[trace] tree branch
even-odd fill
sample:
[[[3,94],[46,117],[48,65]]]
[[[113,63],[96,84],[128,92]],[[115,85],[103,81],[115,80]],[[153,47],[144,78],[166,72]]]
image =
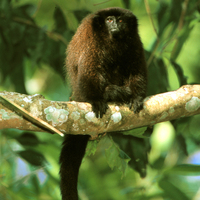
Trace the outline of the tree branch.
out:
[[[34,116],[43,120],[51,125],[63,133],[78,134],[90,134],[93,140],[101,133],[108,132],[129,130],[134,128],[152,125],[160,122],[167,121],[183,117],[200,114],[200,85],[185,85],[175,91],[155,95],[146,98],[144,102],[144,109],[139,114],[135,114],[126,106],[121,106],[110,104],[106,114],[102,119],[97,119],[91,109],[91,105],[88,103],[82,103],[73,101],[69,102],[50,101],[45,99],[42,95],[34,94],[36,95],[28,95],[11,92],[0,92],[0,124],[0,129],[9,128],[14,128],[23,130],[38,131],[43,131],[48,128],[44,126],[36,126],[37,123],[29,121],[26,116],[7,105],[7,104],[1,97],[3,96],[19,105]]]

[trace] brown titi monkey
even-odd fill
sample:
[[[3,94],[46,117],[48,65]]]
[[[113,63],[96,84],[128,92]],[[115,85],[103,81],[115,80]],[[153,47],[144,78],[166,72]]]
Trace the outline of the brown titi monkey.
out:
[[[70,79],[73,92],[74,100],[80,102],[86,102],[91,103],[92,109],[96,116],[101,118],[106,112],[109,102],[113,103],[128,104],[130,109],[137,113],[143,108],[143,100],[146,96],[147,80],[147,72],[143,47],[138,32],[138,26],[137,19],[131,11],[120,8],[108,8],[99,11],[86,17],[82,22],[67,48],[67,56],[66,63],[68,75]],[[62,200],[78,200],[77,186],[78,174],[79,168],[83,157],[85,153],[86,146],[90,136],[88,135],[69,135],[65,136],[61,153],[60,158],[61,167],[60,171],[61,181],[61,188]]]

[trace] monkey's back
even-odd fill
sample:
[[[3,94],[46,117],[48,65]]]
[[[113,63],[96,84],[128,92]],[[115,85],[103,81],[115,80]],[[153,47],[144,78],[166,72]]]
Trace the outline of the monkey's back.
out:
[[[93,40],[92,23],[92,15],[89,15],[83,20],[72,39],[67,48],[67,53],[66,64],[68,76],[70,80],[73,91],[75,91],[77,86],[77,83],[78,69],[93,65],[95,65],[95,59],[93,59],[97,57],[97,52],[95,51],[96,47],[95,41]],[[89,71],[85,69],[85,73],[89,73]]]

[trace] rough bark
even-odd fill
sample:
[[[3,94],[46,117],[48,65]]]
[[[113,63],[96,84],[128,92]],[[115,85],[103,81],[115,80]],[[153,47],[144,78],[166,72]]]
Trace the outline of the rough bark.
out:
[[[62,102],[46,100],[42,95],[27,95],[11,92],[0,92],[0,124],[0,129],[9,128],[14,128],[23,130],[38,131],[45,131],[45,125],[39,127],[36,122],[32,122],[22,113],[18,111],[12,106],[8,105],[1,97],[3,96],[19,105],[34,116],[45,121],[63,133],[80,134],[90,134],[94,140],[100,133],[127,130],[139,127],[153,125],[160,122],[167,121],[183,117],[200,114],[200,85],[185,85],[175,91],[155,95],[146,98],[144,102],[144,109],[139,114],[135,114],[125,105],[122,106],[110,104],[106,114],[102,119],[97,119],[91,109],[91,105],[88,103],[82,103],[73,101],[71,102]]]

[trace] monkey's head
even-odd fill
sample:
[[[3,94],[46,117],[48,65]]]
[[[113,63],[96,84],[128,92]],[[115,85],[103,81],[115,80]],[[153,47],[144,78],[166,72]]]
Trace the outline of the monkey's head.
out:
[[[137,19],[134,14],[130,11],[125,9],[119,8],[109,8],[98,11],[94,14],[92,26],[95,33],[97,33],[97,34],[101,32],[101,37],[106,37],[108,36],[113,39],[123,39],[131,37],[129,36],[133,37],[134,33],[137,33]],[[102,31],[104,31],[104,33],[102,36]]]

